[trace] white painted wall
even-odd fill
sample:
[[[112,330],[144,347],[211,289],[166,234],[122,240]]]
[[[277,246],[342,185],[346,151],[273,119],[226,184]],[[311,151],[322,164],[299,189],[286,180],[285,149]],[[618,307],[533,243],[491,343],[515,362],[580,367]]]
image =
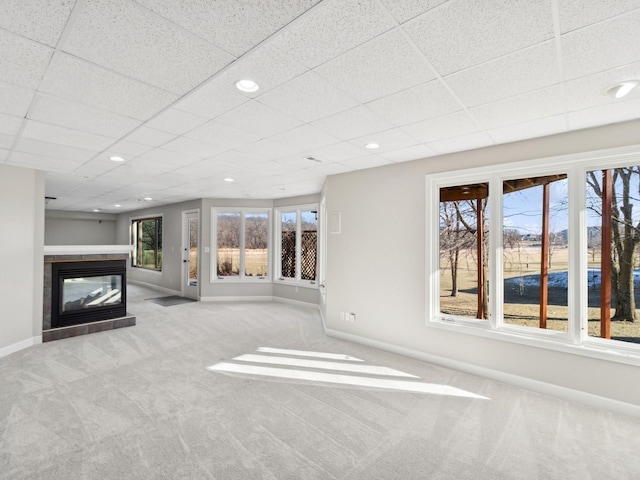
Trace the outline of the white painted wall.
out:
[[[45,245],[114,245],[116,241],[116,215],[104,213],[65,211],[46,209],[45,214]]]
[[[42,330],[43,263],[44,225],[44,176],[43,172],[15,167],[0,165],[0,223],[2,230],[0,238],[0,356],[1,356],[39,342]]]
[[[425,325],[425,249],[438,247],[425,244],[425,174],[459,169],[603,149],[640,143],[640,120],[620,124],[537,139],[333,176],[328,178],[324,190],[328,212],[342,212],[342,234],[328,234],[327,300],[325,321],[329,329],[394,346],[584,392],[640,406],[640,383],[638,379],[638,367],[430,328]],[[340,311],[356,312],[356,323],[350,323],[338,320]]]

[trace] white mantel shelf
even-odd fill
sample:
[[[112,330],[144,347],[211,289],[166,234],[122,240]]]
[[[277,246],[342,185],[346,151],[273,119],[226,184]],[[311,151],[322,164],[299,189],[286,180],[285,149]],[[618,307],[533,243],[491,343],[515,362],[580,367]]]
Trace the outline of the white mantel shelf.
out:
[[[75,255],[98,254],[128,254],[133,250],[134,246],[132,245],[58,245],[50,246],[44,245],[44,255]]]

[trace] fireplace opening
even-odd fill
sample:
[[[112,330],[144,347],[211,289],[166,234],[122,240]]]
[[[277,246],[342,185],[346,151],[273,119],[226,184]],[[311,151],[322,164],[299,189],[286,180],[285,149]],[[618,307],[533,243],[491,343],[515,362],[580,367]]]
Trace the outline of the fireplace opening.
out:
[[[52,273],[52,294],[51,327],[56,328],[122,317],[126,316],[126,260],[111,260],[109,261],[97,261],[54,263]]]

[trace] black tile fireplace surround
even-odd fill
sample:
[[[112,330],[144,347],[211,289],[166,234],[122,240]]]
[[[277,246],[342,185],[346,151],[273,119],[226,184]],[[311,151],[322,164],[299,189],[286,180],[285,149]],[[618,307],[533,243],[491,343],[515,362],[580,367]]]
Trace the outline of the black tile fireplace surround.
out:
[[[126,260],[108,260],[106,261],[62,262],[52,264],[51,328],[63,327],[122,317],[126,316]]]

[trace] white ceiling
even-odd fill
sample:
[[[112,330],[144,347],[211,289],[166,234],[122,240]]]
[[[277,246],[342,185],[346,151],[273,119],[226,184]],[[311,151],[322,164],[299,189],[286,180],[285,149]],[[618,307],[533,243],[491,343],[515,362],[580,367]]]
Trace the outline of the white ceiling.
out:
[[[620,101],[602,93],[617,81],[640,78],[640,0],[288,0],[284,1],[156,0],[1,0],[0,17],[0,163],[46,170],[46,194],[56,198],[47,208],[69,210],[118,212],[140,208],[143,197],[152,197],[155,205],[205,197],[244,198],[278,198],[319,192],[327,175],[639,118],[640,87]],[[233,84],[249,77],[261,86],[255,94],[240,93]],[[370,141],[381,145],[376,151],[363,148]],[[123,164],[108,160],[114,154],[126,158]]]

